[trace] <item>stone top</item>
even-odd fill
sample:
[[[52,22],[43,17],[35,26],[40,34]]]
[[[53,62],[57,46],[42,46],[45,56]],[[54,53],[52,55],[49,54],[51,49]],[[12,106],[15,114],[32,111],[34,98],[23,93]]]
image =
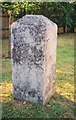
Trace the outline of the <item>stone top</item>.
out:
[[[38,26],[44,25],[42,26],[47,25],[56,26],[57,28],[57,25],[49,19],[46,17],[42,15],[26,15],[16,21],[12,23],[12,25],[10,26],[15,27],[13,26],[17,27],[18,28],[18,24],[23,25],[21,24],[26,25],[40,25]],[[16,26],[16,25],[17,25],[17,26]]]
[[[13,23],[12,22],[11,29],[12,27],[11,31],[13,34],[13,35],[17,36],[15,37],[17,42],[17,38],[19,42],[19,37],[22,36],[23,38],[27,38],[25,37],[27,36],[31,37],[30,36],[25,33],[25,32],[27,28],[28,33],[27,31],[28,34],[30,29],[30,33],[32,37],[33,35],[33,39],[35,39],[36,38],[38,40],[38,38],[35,37],[37,37],[39,36],[39,38],[42,42],[44,39],[46,42],[47,38],[46,40],[47,37],[49,33],[51,37],[52,36],[54,35],[51,35],[55,33],[55,30],[57,34],[57,25],[46,17],[42,15],[26,15],[24,16]],[[43,36],[46,37],[45,39],[40,38],[40,36],[42,36],[41,34],[45,34]]]

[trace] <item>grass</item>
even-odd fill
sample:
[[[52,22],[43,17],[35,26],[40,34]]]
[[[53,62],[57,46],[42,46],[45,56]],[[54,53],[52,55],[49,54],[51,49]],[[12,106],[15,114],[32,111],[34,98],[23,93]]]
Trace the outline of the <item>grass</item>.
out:
[[[3,118],[74,118],[74,104],[75,106],[74,97],[74,34],[70,33],[66,34],[62,34],[58,35],[57,53],[57,58],[56,75],[56,91],[55,95],[51,98],[47,104],[43,106],[42,105],[32,104],[28,102],[24,101],[14,100],[12,94],[12,79],[11,60],[7,58],[8,54],[7,53],[8,46],[7,41],[9,40],[3,40],[2,45],[3,43],[2,52],[3,57],[2,64],[2,81],[1,83],[3,92],[1,94],[0,92],[0,96],[2,96],[2,114]],[[1,50],[1,45],[0,48]],[[76,37],[76,34],[75,35]]]

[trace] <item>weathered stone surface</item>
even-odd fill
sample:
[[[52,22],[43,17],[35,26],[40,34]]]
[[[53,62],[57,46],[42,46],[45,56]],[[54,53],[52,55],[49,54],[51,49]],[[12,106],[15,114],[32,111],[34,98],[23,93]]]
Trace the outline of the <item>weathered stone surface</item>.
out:
[[[25,100],[36,103],[45,104],[46,101],[54,94],[55,90],[55,74],[56,56],[56,52],[57,34],[57,25],[51,21],[47,18],[41,15],[26,15],[12,24],[11,28],[12,44],[12,72],[13,88],[13,92],[14,98],[20,99],[21,100]]]

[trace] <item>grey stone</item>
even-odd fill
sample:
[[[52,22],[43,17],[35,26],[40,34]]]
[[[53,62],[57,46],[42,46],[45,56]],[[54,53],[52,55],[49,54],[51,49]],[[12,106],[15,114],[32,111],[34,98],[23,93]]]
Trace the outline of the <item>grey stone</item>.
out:
[[[55,88],[56,64],[56,53],[57,35],[57,25],[51,21],[47,18],[41,15],[27,15],[14,22],[11,26],[11,37],[12,55],[12,71],[13,89],[13,94],[14,98],[25,101],[25,100],[28,101],[41,104],[45,104],[48,100],[54,93],[55,92]]]

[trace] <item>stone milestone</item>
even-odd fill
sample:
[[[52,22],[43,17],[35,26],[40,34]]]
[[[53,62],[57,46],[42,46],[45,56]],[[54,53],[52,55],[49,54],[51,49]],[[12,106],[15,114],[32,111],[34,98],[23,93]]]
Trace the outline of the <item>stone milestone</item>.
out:
[[[47,18],[42,15],[25,15],[25,16],[21,18],[15,22],[11,25],[11,38],[12,56],[12,71],[13,89],[13,94],[14,98],[25,101],[29,101],[34,103],[45,104],[52,95],[54,94],[55,90],[55,85],[56,67],[56,54],[57,36],[57,25],[51,21]]]

